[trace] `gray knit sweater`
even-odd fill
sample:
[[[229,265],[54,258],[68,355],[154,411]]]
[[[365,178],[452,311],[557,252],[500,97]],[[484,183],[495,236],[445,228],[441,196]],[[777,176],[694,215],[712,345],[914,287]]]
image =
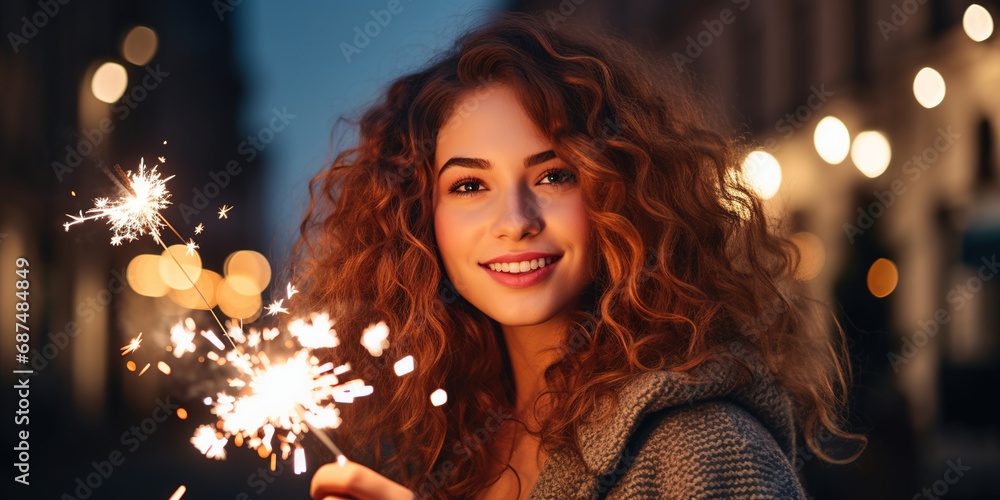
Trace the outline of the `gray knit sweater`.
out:
[[[651,498],[692,499],[724,498],[729,499],[806,498],[792,466],[795,456],[795,434],[789,398],[767,377],[753,387],[733,387],[727,370],[713,376],[696,378],[684,373],[660,371],[644,373],[621,393],[619,409],[609,421],[583,427],[578,434],[583,460],[564,454],[549,455],[530,494],[529,500],[556,499],[642,499]]]

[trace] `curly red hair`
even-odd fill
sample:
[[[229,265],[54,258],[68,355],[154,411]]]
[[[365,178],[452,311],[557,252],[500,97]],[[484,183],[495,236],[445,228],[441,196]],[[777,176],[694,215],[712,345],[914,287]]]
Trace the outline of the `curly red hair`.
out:
[[[350,362],[354,372],[377,388],[373,395],[341,407],[345,424],[336,437],[349,456],[359,457],[370,450],[373,469],[395,468],[399,480],[416,493],[437,498],[468,497],[495,480],[497,467],[507,463],[482,446],[487,421],[512,410],[514,398],[510,366],[498,324],[456,294],[448,281],[434,238],[432,202],[434,148],[438,132],[462,96],[497,83],[512,86],[533,122],[548,135],[558,156],[574,166],[593,227],[598,270],[566,332],[560,357],[544,371],[548,388],[535,403],[550,409],[539,438],[544,450],[578,450],[575,432],[603,396],[610,396],[642,372],[652,370],[702,370],[721,359],[737,364],[747,379],[769,375],[791,396],[797,425],[810,448],[824,460],[840,462],[822,450],[816,436],[823,431],[844,438],[865,440],[841,429],[850,374],[840,325],[793,275],[800,257],[794,244],[769,227],[759,197],[735,175],[747,148],[712,130],[703,109],[679,81],[624,41],[565,23],[556,28],[528,14],[508,13],[460,37],[453,47],[420,70],[397,79],[360,119],[360,144],[339,154],[310,184],[311,202],[295,252],[295,274],[305,297],[299,310],[329,310],[342,344],[328,354],[337,362]],[[392,344],[381,357],[372,357],[359,341],[363,331],[378,320],[387,322]],[[394,375],[389,364],[407,354],[416,358],[416,371],[402,378]],[[759,360],[765,374],[727,353],[735,346]],[[448,391],[449,404],[433,407],[427,396],[439,387]],[[443,482],[427,483],[450,460]],[[382,446],[389,444],[394,452],[387,461]]]

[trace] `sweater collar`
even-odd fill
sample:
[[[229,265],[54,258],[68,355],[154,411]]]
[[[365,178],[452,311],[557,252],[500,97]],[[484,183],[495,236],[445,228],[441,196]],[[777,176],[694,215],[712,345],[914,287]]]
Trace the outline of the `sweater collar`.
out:
[[[671,407],[681,407],[713,399],[728,399],[745,407],[769,430],[789,460],[794,463],[795,451],[795,438],[793,414],[788,396],[763,369],[759,362],[748,362],[757,375],[754,382],[740,382],[736,376],[734,358],[728,357],[708,362],[699,369],[687,372],[669,371],[645,372],[635,378],[618,394],[619,402],[618,411],[612,411],[610,419],[581,424],[578,431],[578,440],[584,462],[589,469],[600,474],[608,473],[613,469],[629,438],[647,414]],[[595,414],[604,411],[611,402],[606,398],[599,402]]]

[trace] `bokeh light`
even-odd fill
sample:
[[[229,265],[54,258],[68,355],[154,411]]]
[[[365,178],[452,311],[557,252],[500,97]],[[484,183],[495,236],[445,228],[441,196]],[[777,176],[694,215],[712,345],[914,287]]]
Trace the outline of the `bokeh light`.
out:
[[[777,192],[780,186],[782,176],[780,165],[774,156],[764,151],[754,151],[747,155],[742,165],[742,173],[743,177],[757,194],[763,198],[768,199],[774,196]]]
[[[271,268],[265,257],[258,252],[247,250],[241,250],[228,255],[224,265],[224,275],[229,286],[238,293],[247,296],[261,293],[269,285],[271,274]]]
[[[819,275],[823,268],[826,256],[825,248],[821,239],[815,234],[808,232],[797,232],[789,238],[797,247],[800,253],[801,259],[795,273],[796,279],[803,280],[809,280],[814,278]]]
[[[126,271],[126,278],[128,283],[132,290],[141,295],[151,297],[161,297],[165,295],[170,291],[170,287],[164,282],[160,275],[160,264],[161,256],[153,254],[140,254],[133,258],[128,265]]]
[[[433,406],[441,406],[447,402],[447,393],[442,389],[437,389],[430,395],[430,399]]]
[[[941,103],[945,96],[946,92],[945,82],[941,74],[932,68],[926,67],[919,71],[914,79],[913,86],[914,95],[919,104],[926,108],[932,108]]]
[[[262,303],[262,299],[259,293],[245,294],[233,286],[233,282],[227,277],[222,280],[217,289],[216,294],[218,305],[222,312],[231,318],[240,319],[246,321],[252,321],[258,317],[263,308]],[[238,286],[245,286],[244,282],[238,282]]]
[[[221,275],[211,270],[203,269],[199,277],[196,281],[197,290],[193,287],[182,289],[171,289],[168,294],[169,298],[179,305],[191,309],[209,310],[204,301],[207,300],[210,307],[214,307],[218,304],[217,295],[217,290],[223,279]],[[201,298],[204,294],[204,300]]]
[[[127,34],[122,44],[122,55],[130,63],[140,66],[145,65],[152,59],[156,52],[158,45],[157,36],[153,30],[144,26],[136,26]]]
[[[821,158],[828,163],[836,165],[842,163],[849,153],[851,144],[849,132],[845,124],[837,118],[832,116],[827,116],[818,123],[814,133],[814,144],[817,151]]]
[[[162,280],[171,288],[178,290],[185,290],[193,286],[192,281],[197,282],[202,271],[200,254],[195,250],[189,250],[187,246],[182,244],[177,244],[171,246],[161,254],[159,265],[159,272]]]
[[[981,42],[987,39],[992,35],[994,27],[993,19],[987,9],[977,4],[972,4],[966,10],[963,17],[963,27],[965,32],[970,39],[977,42]]]
[[[855,138],[851,150],[852,161],[863,174],[870,178],[874,178],[882,174],[888,166],[891,160],[891,149],[888,141],[884,135],[877,131],[866,131],[861,133]]]
[[[107,103],[115,103],[124,93],[126,89],[128,81],[127,73],[125,69],[122,65],[112,62],[106,62],[99,67],[95,72],[91,81],[91,91],[96,98]]]
[[[868,271],[867,278],[867,283],[869,291],[876,297],[882,298],[890,294],[896,288],[898,281],[898,272],[897,268],[893,262],[884,258],[878,258],[871,266]]]

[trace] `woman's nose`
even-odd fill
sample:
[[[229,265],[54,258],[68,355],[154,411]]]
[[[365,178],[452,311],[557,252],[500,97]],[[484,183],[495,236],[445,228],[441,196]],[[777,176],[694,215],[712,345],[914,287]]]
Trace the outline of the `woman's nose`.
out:
[[[506,236],[511,239],[518,240],[526,236],[537,234],[544,226],[542,201],[527,186],[507,190],[506,194],[500,199],[494,235],[500,237]]]

